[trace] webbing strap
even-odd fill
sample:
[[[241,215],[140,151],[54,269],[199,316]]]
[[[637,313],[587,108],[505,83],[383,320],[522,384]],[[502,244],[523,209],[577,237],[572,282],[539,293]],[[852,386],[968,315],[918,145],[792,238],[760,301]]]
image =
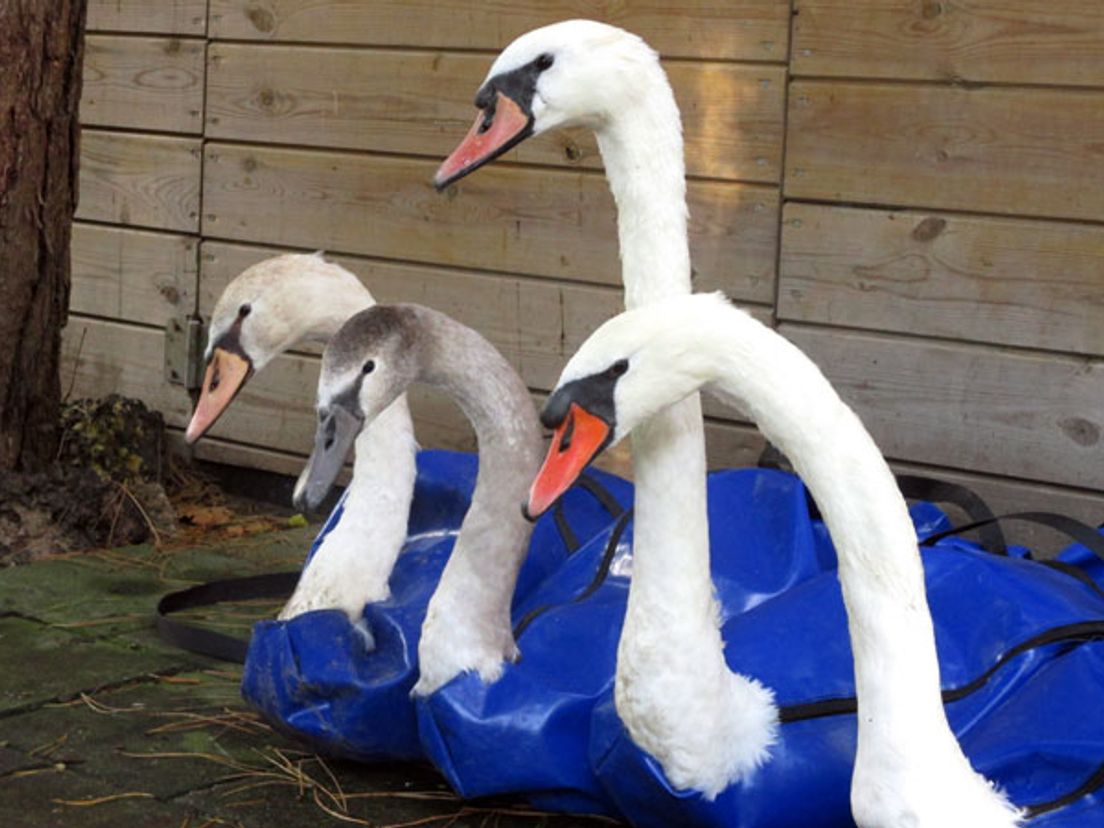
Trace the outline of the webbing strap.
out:
[[[931,545],[944,538],[975,529],[980,529],[989,524],[995,525],[1003,521],[1016,520],[1034,523],[1054,529],[1087,548],[1104,561],[1104,537],[1088,525],[1069,516],[1048,512],[1026,511],[995,516],[951,529],[930,536],[923,541],[923,545]]]
[[[234,663],[244,663],[248,647],[248,641],[193,624],[169,618],[172,613],[231,601],[285,598],[291,594],[301,573],[297,570],[252,576],[218,580],[163,595],[156,608],[156,628],[162,639],[187,651]]]
[[[258,599],[285,599],[291,596],[300,577],[301,570],[216,580],[164,595],[160,600],[155,611],[156,630],[163,640],[186,651],[234,663],[244,663],[250,641],[169,617],[174,613],[225,602]],[[611,493],[596,479],[584,474],[578,481],[581,488],[588,492],[615,518],[623,518],[626,513]],[[558,503],[554,520],[569,554],[579,549],[578,540]]]
[[[580,603],[595,592],[607,578],[612,561],[621,537],[634,511],[630,508],[621,514],[612,530],[601,560],[591,581],[586,588],[572,599],[572,603]],[[519,638],[528,626],[539,617],[557,606],[552,604],[537,606],[525,615],[517,624],[514,629],[515,640]]]
[[[1072,641],[1104,640],[1104,621],[1088,621],[1052,628],[1020,643],[1002,654],[993,665],[979,676],[963,685],[942,691],[943,704],[957,701],[980,689],[1006,664],[1017,656],[1032,649],[1051,644]],[[856,696],[848,696],[783,706],[779,710],[779,720],[784,723],[854,713],[858,710]]]

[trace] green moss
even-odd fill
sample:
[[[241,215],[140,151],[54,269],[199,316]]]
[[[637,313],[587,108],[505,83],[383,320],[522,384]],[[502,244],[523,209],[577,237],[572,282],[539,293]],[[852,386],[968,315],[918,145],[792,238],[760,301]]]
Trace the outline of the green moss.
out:
[[[160,414],[149,410],[141,401],[111,395],[100,400],[81,400],[64,404],[62,414],[63,431],[59,459],[63,465],[92,469],[99,477],[122,483],[129,483],[140,479],[158,480],[163,462],[163,422]]]

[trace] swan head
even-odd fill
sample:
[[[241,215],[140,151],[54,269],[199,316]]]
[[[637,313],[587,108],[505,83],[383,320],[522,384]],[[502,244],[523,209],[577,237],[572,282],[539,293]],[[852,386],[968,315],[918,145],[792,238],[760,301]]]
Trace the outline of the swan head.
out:
[[[317,396],[317,427],[314,449],[294,488],[293,501],[297,509],[311,512],[320,505],[332,487],[358,434],[398,397],[418,375],[416,310],[409,305],[375,305],[350,317],[329,342],[323,356]]]
[[[297,342],[316,334],[326,325],[336,326],[330,317],[335,313],[348,313],[348,308],[336,307],[333,299],[343,293],[368,295],[355,275],[338,265],[327,261],[319,254],[286,254],[267,259],[246,269],[227,285],[212,312],[205,355],[206,369],[198,402],[186,432],[187,442],[194,442],[210,428],[254,374]]]
[[[568,20],[530,31],[512,42],[495,61],[474,100],[479,112],[470,132],[437,171],[434,182],[439,191],[512,148],[530,136],[565,127],[582,126],[598,131],[641,98],[642,75],[652,75],[669,89],[657,55],[640,37],[613,26],[589,20]]]
[[[711,355],[704,322],[733,309],[724,296],[718,293],[672,297],[613,317],[597,329],[570,359],[541,413],[542,425],[554,431],[548,454],[530,490],[526,513],[535,518],[551,507],[598,455],[630,434],[639,424],[717,379],[717,362]]]

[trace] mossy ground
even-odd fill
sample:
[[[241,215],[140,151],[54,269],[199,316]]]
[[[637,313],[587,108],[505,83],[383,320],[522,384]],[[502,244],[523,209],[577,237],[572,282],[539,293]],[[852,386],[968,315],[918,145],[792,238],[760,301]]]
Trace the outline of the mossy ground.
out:
[[[464,803],[455,799],[433,769],[419,765],[367,766],[321,759],[274,732],[242,703],[238,690],[240,668],[183,652],[158,640],[151,619],[161,594],[206,580],[298,567],[314,530],[303,528],[212,540],[184,548],[142,546],[65,556],[0,570],[0,814],[5,828],[100,827],[161,828],[348,826],[533,826],[600,825],[601,821],[538,814],[507,803]],[[192,617],[223,630],[246,636],[253,621],[274,614],[276,603],[246,602],[209,609]]]

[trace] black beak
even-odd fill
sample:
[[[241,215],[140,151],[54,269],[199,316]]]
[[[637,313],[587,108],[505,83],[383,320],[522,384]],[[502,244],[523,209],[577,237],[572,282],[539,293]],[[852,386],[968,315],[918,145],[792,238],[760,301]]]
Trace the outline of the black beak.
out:
[[[317,430],[314,449],[295,486],[293,501],[295,508],[304,512],[311,512],[318,508],[329,492],[342,468],[351,448],[364,424],[364,420],[343,406],[338,405],[322,413]]]

